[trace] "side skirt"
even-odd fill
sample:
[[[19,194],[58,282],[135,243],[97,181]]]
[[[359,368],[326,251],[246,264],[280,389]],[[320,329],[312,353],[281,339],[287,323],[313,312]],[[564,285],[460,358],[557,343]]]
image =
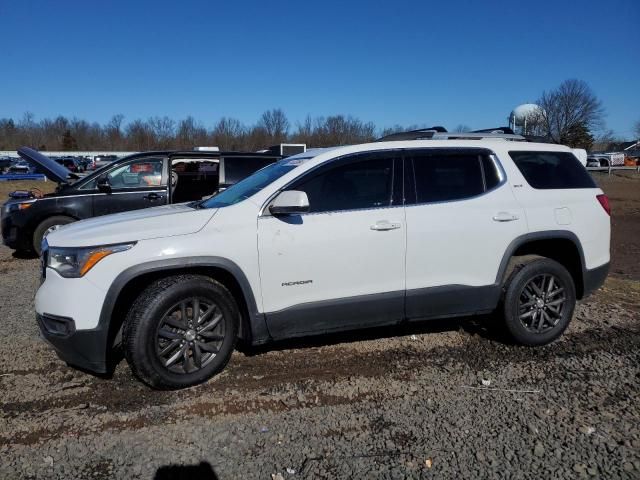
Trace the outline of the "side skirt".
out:
[[[410,290],[406,292],[406,317],[409,321],[469,315],[492,312],[497,307],[500,297],[501,289],[498,284],[484,286],[449,285]]]
[[[313,302],[297,305],[275,312],[266,313],[267,326],[272,339],[277,340],[288,338],[364,328],[397,324],[405,320],[412,321],[489,313],[498,306],[501,290],[498,284],[478,287],[462,285],[450,285],[412,290],[405,292],[392,292]]]

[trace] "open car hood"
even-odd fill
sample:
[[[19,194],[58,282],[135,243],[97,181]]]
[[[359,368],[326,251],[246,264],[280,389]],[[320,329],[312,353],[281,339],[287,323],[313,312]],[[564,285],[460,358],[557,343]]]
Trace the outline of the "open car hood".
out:
[[[26,147],[20,147],[17,151],[20,157],[27,161],[30,165],[39,169],[46,175],[48,179],[60,184],[67,184],[70,179],[78,178],[78,176],[74,174],[66,168],[48,157],[33,149]]]

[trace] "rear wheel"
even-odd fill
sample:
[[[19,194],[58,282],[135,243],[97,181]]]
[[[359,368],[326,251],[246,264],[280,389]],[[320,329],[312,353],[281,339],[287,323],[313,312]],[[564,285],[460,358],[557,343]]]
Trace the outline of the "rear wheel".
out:
[[[516,266],[507,283],[503,306],[504,321],[511,336],[519,343],[531,346],[544,345],[552,342],[558,338],[568,326],[572,317],[576,301],[575,285],[571,276],[564,266],[553,260],[546,258],[538,257],[525,263]]]
[[[48,234],[62,226],[76,221],[72,218],[67,216],[52,216],[41,222],[35,229],[33,237],[33,249],[39,256],[41,252],[41,244],[43,240]]]
[[[202,383],[223,369],[231,357],[236,341],[239,322],[239,311],[233,297],[223,285],[208,277],[197,275],[179,275],[156,281],[143,291],[133,305],[127,317],[124,332],[125,356],[135,375],[148,385],[162,389],[178,389]]]

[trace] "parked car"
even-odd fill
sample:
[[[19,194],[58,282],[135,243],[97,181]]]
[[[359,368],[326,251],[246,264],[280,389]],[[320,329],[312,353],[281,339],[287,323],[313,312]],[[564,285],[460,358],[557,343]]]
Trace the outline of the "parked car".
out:
[[[99,169],[116,161],[119,158],[115,155],[98,155],[94,157],[92,169],[94,170]]]
[[[10,157],[0,157],[0,174],[2,174],[6,172],[11,167],[13,163],[13,159]]]
[[[7,173],[12,174],[27,174],[32,173],[33,169],[29,164],[23,161],[15,161],[8,169]]]
[[[61,165],[70,171],[76,173],[80,173],[85,171],[84,167],[75,158],[71,157],[65,157],[61,158],[55,158],[54,160],[60,165]]]
[[[587,166],[598,166],[602,167],[617,166],[624,166],[624,153],[593,153],[588,155],[587,160]],[[598,165],[594,165],[597,161]]]
[[[234,152],[205,152],[183,151],[148,152],[129,156],[110,163],[83,178],[56,162],[36,151],[28,148],[21,148],[18,152],[24,159],[41,168],[49,178],[59,184],[55,193],[23,200],[9,199],[2,208],[2,235],[5,245],[17,250],[40,252],[41,241],[49,232],[74,221],[107,214],[162,205],[199,200],[235,183],[259,169],[281,158],[277,155]]]
[[[610,222],[608,200],[567,146],[528,143],[516,135],[479,136],[475,139],[401,140],[310,151],[273,163],[208,200],[90,219],[58,229],[44,239],[42,282],[34,301],[41,332],[66,362],[100,373],[109,371],[114,346],[121,345],[134,375],[153,388],[184,388],[205,381],[225,367],[239,338],[252,345],[293,337],[422,320],[499,311],[514,341],[528,346],[545,345],[559,337],[571,321],[575,303],[603,283],[609,267]]]

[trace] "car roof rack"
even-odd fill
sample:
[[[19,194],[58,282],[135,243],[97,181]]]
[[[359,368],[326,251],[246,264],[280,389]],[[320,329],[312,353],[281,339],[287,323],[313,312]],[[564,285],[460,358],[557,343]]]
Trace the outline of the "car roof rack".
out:
[[[430,127],[432,128],[414,130],[405,132],[400,132],[384,136],[376,140],[376,142],[406,140],[432,140],[455,139],[470,139],[474,140],[489,139],[500,139],[514,141],[528,141],[524,136],[515,134],[509,127],[501,127],[483,130],[478,130],[470,132],[448,132],[442,127]]]

